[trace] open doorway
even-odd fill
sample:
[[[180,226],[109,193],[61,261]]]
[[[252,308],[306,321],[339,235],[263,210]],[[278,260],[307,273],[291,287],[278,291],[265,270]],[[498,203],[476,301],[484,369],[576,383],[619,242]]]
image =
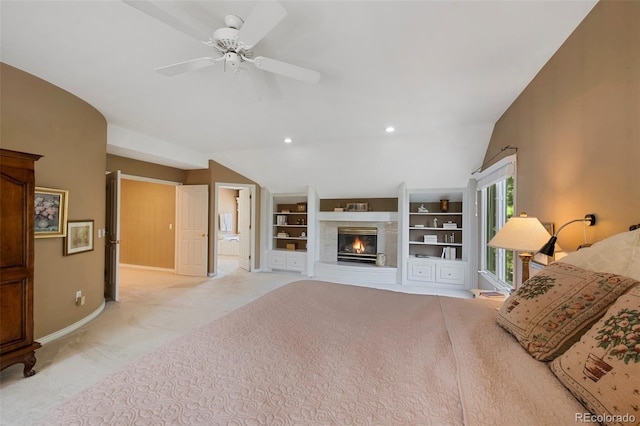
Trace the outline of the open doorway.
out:
[[[254,232],[255,228],[254,220],[255,202],[255,186],[248,184],[237,184],[215,183],[215,222],[214,235],[215,243],[214,270],[217,275],[230,273],[239,268],[249,271],[254,270],[252,255],[255,238]]]

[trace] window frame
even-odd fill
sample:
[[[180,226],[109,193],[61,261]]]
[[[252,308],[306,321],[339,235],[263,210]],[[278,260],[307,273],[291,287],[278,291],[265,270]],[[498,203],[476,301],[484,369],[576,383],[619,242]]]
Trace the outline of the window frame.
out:
[[[479,206],[478,215],[480,235],[479,242],[479,257],[480,273],[498,290],[511,291],[517,278],[515,271],[515,252],[503,249],[491,248],[486,245],[490,239],[506,222],[515,209],[516,191],[516,154],[504,158],[480,173],[477,179],[477,198]],[[489,228],[488,213],[491,207],[496,207],[491,217],[495,219],[495,232],[489,236]],[[508,208],[507,183],[508,179],[513,179],[512,188],[512,207]],[[491,270],[488,260],[488,256],[491,251],[495,251],[495,271]],[[495,203],[488,203],[488,196],[491,192],[495,187]]]

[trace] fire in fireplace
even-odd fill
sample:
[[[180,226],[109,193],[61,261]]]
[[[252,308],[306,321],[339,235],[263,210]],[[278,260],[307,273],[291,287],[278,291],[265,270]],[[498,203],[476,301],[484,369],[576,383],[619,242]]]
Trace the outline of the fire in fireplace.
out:
[[[377,227],[338,227],[337,257],[338,261],[344,261],[370,263],[376,263],[377,245]]]

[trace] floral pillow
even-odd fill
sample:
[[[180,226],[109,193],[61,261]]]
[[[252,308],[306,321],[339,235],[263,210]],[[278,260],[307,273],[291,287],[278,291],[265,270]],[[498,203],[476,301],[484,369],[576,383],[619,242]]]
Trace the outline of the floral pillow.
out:
[[[504,302],[498,314],[497,322],[514,336],[533,357],[542,361],[549,361],[561,354],[577,341],[583,333],[601,317],[611,303],[638,281],[615,274],[594,272],[564,263],[558,262],[550,265],[526,282]]]
[[[551,369],[558,378],[595,416],[595,420],[608,425],[637,425],[640,417],[640,285],[636,285],[628,292],[622,296],[610,307],[602,318],[574,345],[550,364]]]

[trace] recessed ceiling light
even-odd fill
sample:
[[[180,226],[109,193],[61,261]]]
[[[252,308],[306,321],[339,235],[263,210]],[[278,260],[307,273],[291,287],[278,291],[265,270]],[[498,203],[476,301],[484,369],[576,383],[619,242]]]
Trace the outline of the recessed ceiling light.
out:
[[[285,144],[286,142],[287,144],[292,143],[292,139],[290,138],[285,138],[284,140]]]
[[[395,128],[393,126],[389,126],[385,128],[385,130],[387,133],[391,133],[395,131]]]

